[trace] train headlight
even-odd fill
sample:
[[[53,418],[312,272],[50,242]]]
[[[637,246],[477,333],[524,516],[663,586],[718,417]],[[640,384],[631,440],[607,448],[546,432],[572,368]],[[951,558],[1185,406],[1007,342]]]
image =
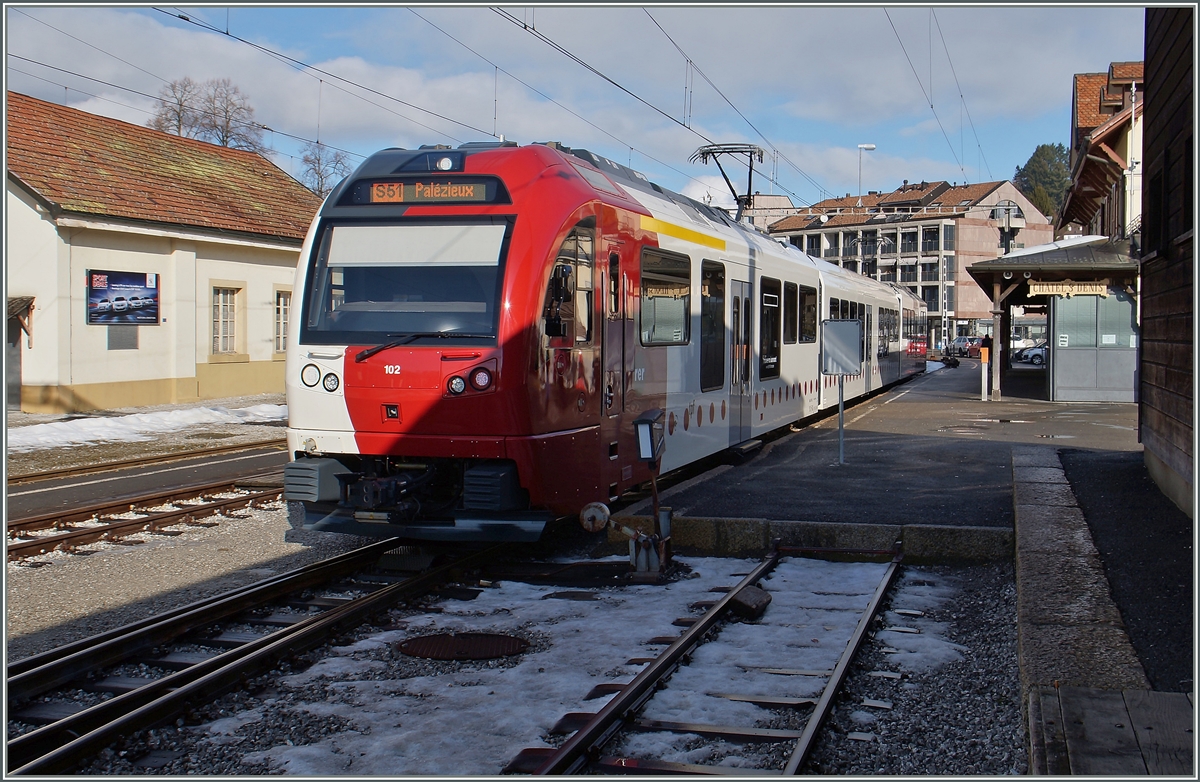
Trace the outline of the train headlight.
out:
[[[454,164],[452,159],[449,157],[443,157],[437,160],[436,165],[437,168],[442,171],[448,171],[452,169]]]
[[[313,387],[321,380],[321,373],[320,368],[313,364],[309,364],[304,366],[301,372],[301,379],[304,385],[308,387]]]
[[[489,388],[493,381],[492,373],[486,368],[482,367],[478,367],[471,372],[470,377],[470,383],[473,388],[478,391],[483,391]]]
[[[337,376],[333,373],[329,373],[324,376],[322,386],[329,392],[334,392],[338,389],[340,382]]]
[[[452,394],[457,395],[462,394],[466,388],[466,382],[460,376],[452,376],[448,382],[448,389]]]

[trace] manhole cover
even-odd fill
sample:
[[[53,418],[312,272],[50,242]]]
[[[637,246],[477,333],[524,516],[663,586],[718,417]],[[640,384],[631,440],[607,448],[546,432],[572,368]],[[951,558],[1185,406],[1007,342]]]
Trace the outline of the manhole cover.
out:
[[[528,642],[523,639],[507,635],[482,633],[460,633],[424,636],[407,640],[398,645],[399,651],[410,656],[441,660],[483,660],[518,654],[527,648]]]

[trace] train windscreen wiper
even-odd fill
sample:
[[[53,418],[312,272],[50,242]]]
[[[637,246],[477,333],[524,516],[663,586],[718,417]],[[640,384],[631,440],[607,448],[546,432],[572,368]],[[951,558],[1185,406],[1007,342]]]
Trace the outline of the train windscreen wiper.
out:
[[[437,332],[418,332],[407,334],[389,334],[388,337],[397,337],[398,339],[369,348],[359,352],[355,357],[355,362],[359,363],[382,351],[410,343],[420,338],[456,338],[493,339],[495,335],[474,334],[449,331],[441,331]]]

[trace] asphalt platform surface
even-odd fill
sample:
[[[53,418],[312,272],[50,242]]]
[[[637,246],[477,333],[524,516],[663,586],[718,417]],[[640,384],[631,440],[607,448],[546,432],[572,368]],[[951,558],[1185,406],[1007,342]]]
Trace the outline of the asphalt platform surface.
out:
[[[1087,523],[1134,650],[1155,690],[1183,692],[1194,691],[1194,558],[1192,520],[1163,495],[1147,474],[1138,437],[1136,404],[1047,402],[1044,369],[1021,364],[1005,372],[1000,400],[982,401],[980,362],[963,358],[959,367],[930,372],[844,409],[843,462],[839,462],[839,430],[837,413],[768,440],[758,454],[722,473],[675,488],[663,501],[677,517],[696,516],[846,524],[909,524],[1006,528],[1014,526],[1012,446],[1039,446],[1056,451]]]

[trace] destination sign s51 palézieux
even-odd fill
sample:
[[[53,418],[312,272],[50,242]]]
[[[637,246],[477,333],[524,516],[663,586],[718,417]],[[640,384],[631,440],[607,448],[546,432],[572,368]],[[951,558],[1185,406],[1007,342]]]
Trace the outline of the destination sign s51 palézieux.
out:
[[[482,202],[490,201],[487,182],[479,180],[430,180],[418,181],[375,182],[370,185],[370,203],[411,204]]]

